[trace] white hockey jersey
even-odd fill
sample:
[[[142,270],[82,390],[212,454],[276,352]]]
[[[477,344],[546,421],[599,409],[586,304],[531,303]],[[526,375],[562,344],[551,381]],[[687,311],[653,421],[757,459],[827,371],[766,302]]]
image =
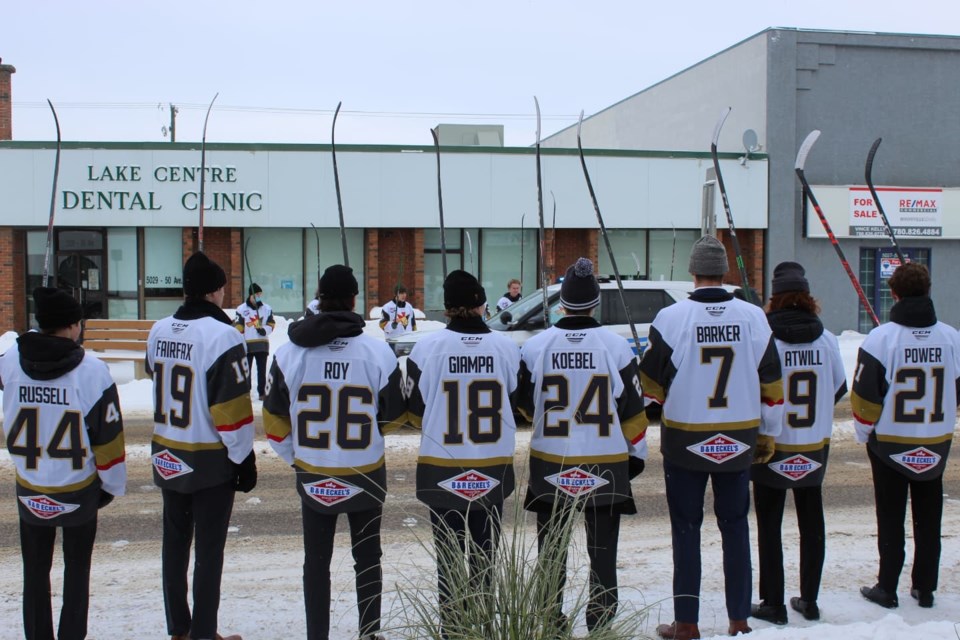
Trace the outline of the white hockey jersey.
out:
[[[648,401],[662,404],[662,451],[665,458],[685,468],[704,471],[734,471],[747,469],[751,463],[758,433],[775,436],[780,433],[783,413],[783,394],[780,362],[769,326],[762,310],[754,305],[737,299],[721,288],[703,287],[695,290],[688,299],[662,309],[654,320],[640,367],[643,392]]]
[[[245,302],[237,307],[234,324],[242,334],[247,345],[247,351],[251,353],[269,351],[269,337],[275,328],[276,322],[273,316],[272,309],[268,304],[261,302],[257,306],[252,306]],[[261,329],[264,335],[260,334]]]
[[[533,434],[530,446],[530,499],[552,502],[559,498],[585,500],[588,507],[632,500],[628,460],[630,455],[645,460],[647,456],[646,431],[647,424],[638,376],[637,361],[626,340],[602,327],[590,317],[570,316],[560,320],[557,324],[525,342],[521,350],[520,408],[529,418],[532,413]]]
[[[515,343],[504,336],[491,332],[480,317],[468,320],[453,319],[446,329],[432,333],[416,343],[407,361],[408,385],[411,389],[408,406],[410,420],[423,430],[417,472],[417,497],[429,506],[465,510],[475,500],[486,506],[500,503],[513,492],[515,482],[513,467],[516,428],[510,396],[517,388],[520,353]]]
[[[152,443],[154,480],[158,486],[185,494],[230,481],[236,473],[232,463],[240,464],[252,450],[254,431],[248,366],[242,337],[230,326],[228,317],[213,304],[188,301],[175,315],[157,321],[149,334],[145,364],[154,381],[154,433]]]
[[[414,307],[408,302],[398,303],[394,300],[391,300],[381,307],[381,318],[379,325],[387,338],[398,337],[410,332],[416,331],[416,320]]]
[[[21,518],[33,524],[56,526],[70,526],[84,523],[96,514],[100,488],[116,497],[125,494],[126,474],[123,423],[117,390],[106,365],[69,339],[31,332],[20,337],[19,343],[0,357],[0,388],[3,392],[4,429],[6,446],[16,470],[18,506]],[[41,367],[32,358],[37,355],[43,358]],[[46,357],[55,353],[56,361]]]
[[[873,329],[861,345],[851,395],[857,441],[865,442],[887,465],[913,480],[933,479],[943,473],[953,439],[960,382],[960,337],[955,329],[935,319],[932,302],[925,298],[903,298],[891,311],[892,321]],[[919,306],[929,303],[929,320],[918,327],[898,323],[898,310],[907,305]]]
[[[384,431],[401,426],[406,410],[402,394],[401,374],[395,355],[383,341],[362,334],[364,323],[360,316],[346,312],[329,312],[293,324],[289,333],[291,341],[277,350],[270,373],[268,394],[263,406],[264,426],[269,443],[281,458],[297,470],[297,489],[305,505],[320,512],[335,513],[365,510],[381,506],[386,496],[386,471],[384,455]]]
[[[775,335],[789,336],[791,341],[775,338],[782,369],[784,406],[783,427],[776,439],[775,454],[766,465],[754,465],[751,469],[752,480],[762,484],[782,489],[822,485],[826,468],[833,425],[834,406],[847,391],[844,367],[836,336],[823,328],[817,316],[811,313],[785,309],[767,314]]]

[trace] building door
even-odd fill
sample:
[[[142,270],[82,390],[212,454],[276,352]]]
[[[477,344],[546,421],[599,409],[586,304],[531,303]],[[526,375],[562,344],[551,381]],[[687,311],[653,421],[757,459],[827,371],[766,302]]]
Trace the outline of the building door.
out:
[[[86,230],[76,230],[64,229],[57,230],[55,262],[56,286],[69,292],[81,304],[84,319],[106,317],[106,310],[104,286],[106,279],[103,269],[105,244],[103,229]]]

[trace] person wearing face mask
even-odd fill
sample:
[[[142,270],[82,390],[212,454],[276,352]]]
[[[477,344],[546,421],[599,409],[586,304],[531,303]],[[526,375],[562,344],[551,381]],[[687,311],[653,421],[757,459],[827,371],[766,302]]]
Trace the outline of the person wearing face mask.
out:
[[[252,376],[252,367],[255,360],[257,367],[257,392],[261,402],[265,397],[267,362],[269,351],[269,336],[273,332],[276,323],[270,306],[262,300],[262,289],[257,283],[252,283],[248,289],[248,297],[245,302],[237,307],[234,325],[244,336],[246,342],[247,358],[248,367]]]

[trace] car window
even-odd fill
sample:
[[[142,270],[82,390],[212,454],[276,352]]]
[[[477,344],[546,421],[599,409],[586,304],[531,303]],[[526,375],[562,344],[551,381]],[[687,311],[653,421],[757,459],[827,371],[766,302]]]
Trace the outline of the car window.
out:
[[[674,303],[673,298],[669,296],[662,290],[653,289],[645,290],[627,290],[623,291],[625,300],[635,324],[651,323],[661,309]],[[601,324],[606,325],[628,324],[627,318],[617,289],[602,290],[601,309]]]

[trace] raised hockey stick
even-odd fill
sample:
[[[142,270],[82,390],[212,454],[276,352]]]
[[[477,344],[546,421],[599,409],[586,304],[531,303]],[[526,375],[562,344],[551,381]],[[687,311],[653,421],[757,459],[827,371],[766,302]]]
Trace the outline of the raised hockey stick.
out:
[[[469,263],[471,272],[473,272],[474,266],[474,256],[472,240],[471,235],[469,231],[464,231],[468,246],[469,258]]]
[[[536,175],[539,219],[539,263],[540,281],[543,297],[543,311],[544,329],[549,328],[549,301],[547,289],[549,283],[546,271],[545,236],[542,181],[540,141],[541,137],[541,114],[538,99],[534,96],[536,115]]]
[[[672,282],[674,275],[674,270],[676,251],[676,247],[677,239],[676,228],[672,221],[671,224],[673,233],[672,248],[671,256],[670,275],[670,279]]]
[[[204,252],[204,219],[205,205],[204,201],[205,195],[205,167],[207,127],[211,110],[213,105],[219,94],[217,92],[210,103],[206,112],[202,134],[201,151],[201,163],[200,178],[199,201],[198,248],[200,252]]]
[[[320,249],[320,238],[318,230],[312,222],[311,227],[313,228],[315,236],[316,242],[317,273],[317,277],[318,289],[321,276]]]
[[[711,144],[711,155],[714,167],[723,205],[727,220],[732,243],[741,280],[741,286],[746,302],[753,302],[753,294],[748,282],[747,274],[730,207],[726,189],[724,184],[719,162],[717,147],[720,132],[726,119],[731,111],[731,107],[725,107],[715,127]]]
[[[867,312],[875,326],[880,325],[879,321],[856,276],[852,270],[828,222],[805,177],[804,168],[807,157],[812,147],[822,133],[818,130],[813,130],[806,138],[799,149],[796,159],[795,170],[803,188],[803,193],[808,197],[816,212],[818,217],[832,244],[864,308]]]
[[[344,266],[349,266],[349,262],[347,242],[339,176],[336,154],[335,131],[337,118],[342,105],[342,101],[337,104],[333,118],[331,130],[331,151],[333,167],[339,217],[340,234],[342,247]]]
[[[430,130],[434,143],[437,165],[437,184],[439,213],[440,235],[442,268],[444,279],[447,277],[447,263],[445,237],[441,175],[440,150],[438,132],[432,128]]]
[[[49,281],[49,274],[56,204],[57,187],[61,153],[61,131],[57,114],[51,101],[46,99],[53,115],[56,127],[57,139],[50,206],[47,231],[42,278],[42,286],[47,288]]]
[[[253,283],[252,274],[250,267],[248,255],[248,248],[251,237],[247,237],[244,243],[243,252],[243,258],[244,260],[247,284],[247,291],[246,298],[249,298],[250,287]]]
[[[886,215],[875,187],[872,178],[872,171],[874,159],[879,146],[882,142],[882,138],[877,138],[870,150],[867,157],[865,167],[865,180],[876,205],[878,211],[885,227],[891,243],[897,254],[901,265],[906,264],[906,260],[899,246],[893,229]]]
[[[593,205],[609,259],[614,272],[621,303],[624,309],[634,342],[634,347],[639,357],[641,345],[635,325],[632,319],[629,307],[626,303],[625,296],[619,271],[617,267],[614,253],[612,249],[592,183],[586,164],[582,146],[581,131],[583,116],[583,111],[581,111],[577,129],[577,143],[582,169]]]
[[[520,273],[519,278],[521,281],[521,289],[524,278],[524,250],[525,246],[524,237],[524,225],[525,213],[521,213],[520,236]]]

